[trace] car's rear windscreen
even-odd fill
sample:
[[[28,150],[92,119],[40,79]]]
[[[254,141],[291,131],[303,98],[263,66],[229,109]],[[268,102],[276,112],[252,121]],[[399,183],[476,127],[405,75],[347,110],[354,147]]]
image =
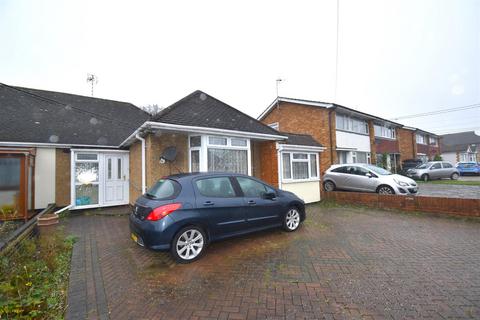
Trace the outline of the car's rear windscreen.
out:
[[[159,179],[155,185],[146,192],[146,196],[154,199],[163,200],[173,199],[177,197],[181,190],[181,185],[177,181],[170,179]]]

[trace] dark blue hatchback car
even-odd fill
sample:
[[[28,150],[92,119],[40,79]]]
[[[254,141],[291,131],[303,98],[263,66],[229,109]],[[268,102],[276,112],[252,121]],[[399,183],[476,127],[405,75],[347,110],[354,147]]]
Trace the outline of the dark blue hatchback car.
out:
[[[174,175],[160,179],[155,185],[136,201],[130,220],[131,238],[140,245],[155,250],[170,250],[174,258],[179,262],[184,263],[191,262],[201,257],[208,243],[225,238],[275,227],[282,227],[287,231],[295,231],[305,218],[305,207],[304,202],[291,192],[283,191],[272,187],[262,181],[246,175],[226,173],[191,173]]]

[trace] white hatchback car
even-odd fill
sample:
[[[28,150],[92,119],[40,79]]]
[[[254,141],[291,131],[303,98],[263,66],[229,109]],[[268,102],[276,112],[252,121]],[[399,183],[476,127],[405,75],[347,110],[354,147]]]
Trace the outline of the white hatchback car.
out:
[[[380,194],[389,194],[410,195],[418,193],[418,187],[415,181],[407,177],[392,173],[382,168],[373,165],[356,163],[350,164],[332,165],[326,172],[323,178],[323,184],[325,191],[346,190],[368,192],[376,192]]]

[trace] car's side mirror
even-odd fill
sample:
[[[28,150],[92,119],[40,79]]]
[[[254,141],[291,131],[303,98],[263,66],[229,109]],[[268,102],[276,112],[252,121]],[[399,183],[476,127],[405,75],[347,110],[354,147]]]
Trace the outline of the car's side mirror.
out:
[[[369,172],[364,175],[368,177],[368,178],[372,178],[373,177],[371,173],[369,173]]]
[[[268,200],[272,200],[276,198],[276,194],[273,192],[267,192],[263,194],[263,198]]]

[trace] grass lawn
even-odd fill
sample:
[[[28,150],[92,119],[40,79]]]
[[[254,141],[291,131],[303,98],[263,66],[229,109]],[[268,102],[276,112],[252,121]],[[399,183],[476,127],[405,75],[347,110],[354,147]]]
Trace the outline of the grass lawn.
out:
[[[66,306],[66,300],[72,248],[74,240],[71,236],[67,238],[61,229],[57,228],[53,233],[21,241],[19,246],[5,256],[0,257],[0,319],[63,319]]]
[[[418,183],[423,184],[436,184],[455,185],[463,185],[480,186],[480,181],[467,181],[457,180],[453,180],[447,179],[449,180],[444,179],[446,180],[435,180],[426,182],[422,181],[417,181]]]

